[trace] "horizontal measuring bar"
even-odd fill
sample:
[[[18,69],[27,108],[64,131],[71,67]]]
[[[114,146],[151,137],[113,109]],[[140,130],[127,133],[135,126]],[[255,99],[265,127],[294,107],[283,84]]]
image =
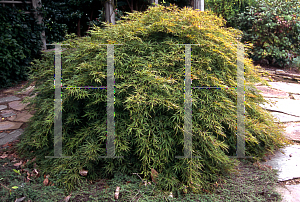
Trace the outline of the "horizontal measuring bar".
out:
[[[14,4],[17,3],[18,4],[19,3],[24,3],[22,1],[0,1],[0,3],[6,3],[4,4],[10,3]],[[24,2],[25,3],[30,4],[33,2],[28,1]]]
[[[99,87],[87,86],[83,86],[81,87],[60,87],[63,88],[108,88],[105,86]],[[215,89],[222,88],[238,88],[236,87],[191,87],[194,88],[201,88],[199,89],[204,88],[217,88]]]
[[[108,88],[104,86],[102,87],[97,87],[89,86],[85,86],[83,87],[60,87],[63,88]]]
[[[204,45],[202,44],[134,44],[134,46],[141,45],[139,46],[146,45],[150,46],[159,45],[167,46],[176,45]],[[125,45],[123,44],[97,44],[100,45]],[[69,44],[45,44],[48,45],[71,45]],[[128,45],[133,45],[131,44],[125,44]]]

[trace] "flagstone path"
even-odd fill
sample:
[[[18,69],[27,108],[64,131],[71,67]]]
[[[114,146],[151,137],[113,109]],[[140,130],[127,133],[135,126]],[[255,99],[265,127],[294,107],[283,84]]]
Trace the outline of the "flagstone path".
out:
[[[12,88],[5,90],[1,92],[0,101],[0,146],[4,147],[4,148],[8,146],[8,143],[17,140],[19,136],[23,133],[27,123],[32,116],[33,116],[34,112],[28,112],[26,106],[27,108],[28,103],[21,103],[25,96],[29,96],[34,89],[34,86],[30,86],[21,92],[17,92],[22,86],[18,88]]]
[[[264,98],[270,102],[262,105],[261,106],[271,112],[274,117],[277,118],[276,122],[282,123],[285,127],[285,136],[294,142],[300,142],[300,86],[299,81],[300,75],[294,74],[290,76],[286,77],[288,75],[282,70],[278,70],[274,71],[268,71],[265,78],[268,82],[270,86],[262,86],[258,84],[257,88],[264,97]],[[294,144],[281,149],[268,157],[267,161],[261,164],[266,165],[278,170],[278,185],[275,190],[282,195],[283,202],[300,202],[300,144]],[[282,74],[281,82],[270,82],[274,77],[278,77]]]

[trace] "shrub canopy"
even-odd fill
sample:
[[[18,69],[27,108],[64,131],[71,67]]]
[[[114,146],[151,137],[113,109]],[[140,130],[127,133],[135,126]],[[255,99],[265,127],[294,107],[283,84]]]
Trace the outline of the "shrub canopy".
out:
[[[75,88],[62,90],[63,154],[72,158],[45,159],[45,156],[53,156],[54,123],[53,52],[44,54],[43,60],[36,60],[32,67],[30,76],[36,83],[36,91],[40,93],[31,101],[36,111],[18,146],[23,155],[32,155],[37,157],[38,163],[45,172],[56,178],[56,185],[63,185],[71,190],[83,177],[78,172],[83,169],[88,170],[88,178],[108,177],[117,172],[128,174],[135,172],[141,173],[144,179],[150,179],[151,167],[159,173],[157,180],[158,187],[164,190],[180,191],[185,184],[190,191],[199,192],[211,189],[211,185],[228,172],[232,172],[237,161],[228,157],[236,155],[237,96],[235,88],[227,88],[237,86],[237,46],[241,31],[223,27],[225,21],[209,12],[199,12],[188,8],[180,9],[173,5],[169,7],[159,6],[150,8],[142,13],[136,11],[114,25],[107,25],[105,29],[95,27],[90,37],[79,38],[71,37],[64,43],[71,45],[62,54],[62,86],[107,86],[107,53],[105,44],[123,44],[114,46],[115,84],[115,140],[116,156],[124,156],[124,158],[106,159],[97,157],[106,155],[106,133],[107,126],[106,103],[107,89],[83,89]],[[258,105],[265,100],[255,90],[253,82],[260,81],[250,60],[245,58],[245,120],[246,156],[262,157],[266,151],[271,151],[287,142],[282,135],[280,127],[274,124],[271,115]],[[198,159],[178,159],[174,156],[183,156],[184,140],[184,111],[185,47],[177,44],[199,44],[192,47],[191,65],[192,69],[192,87],[203,86],[219,86],[223,89],[192,89],[193,156],[202,156]],[[247,51],[250,45],[245,45]]]

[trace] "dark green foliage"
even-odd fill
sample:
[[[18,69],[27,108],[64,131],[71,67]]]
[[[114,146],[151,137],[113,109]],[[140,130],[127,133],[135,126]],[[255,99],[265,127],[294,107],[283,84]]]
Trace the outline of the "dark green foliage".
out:
[[[0,88],[5,88],[10,86],[16,83],[27,79],[28,67],[33,58],[39,58],[42,43],[41,41],[40,34],[42,29],[40,25],[38,25],[35,19],[33,14],[24,14],[21,10],[7,6],[3,8],[1,4],[0,9],[0,34],[1,32],[0,39]]]
[[[212,185],[218,178],[233,170],[236,161],[227,157],[236,155],[236,89],[226,89],[227,86],[236,86],[237,74],[237,39],[242,33],[238,30],[223,28],[224,20],[215,16],[210,12],[199,12],[190,8],[180,9],[174,6],[169,7],[157,6],[142,13],[135,12],[113,26],[107,26],[104,30],[97,27],[91,32],[91,37],[72,38],[64,42],[71,46],[62,53],[62,86],[107,86],[107,53],[105,44],[124,44],[115,47],[115,136],[116,156],[125,156],[118,159],[101,159],[97,156],[106,156],[106,132],[107,126],[106,103],[107,89],[62,89],[63,154],[72,158],[45,159],[45,156],[53,156],[54,122],[53,53],[46,53],[41,60],[36,60],[31,69],[31,79],[36,81],[38,95],[32,100],[36,113],[26,129],[18,146],[20,154],[24,156],[37,156],[37,163],[44,172],[56,178],[56,184],[71,190],[84,178],[78,172],[83,169],[88,170],[88,179],[95,179],[99,177],[111,177],[118,172],[129,174],[138,173],[145,179],[150,180],[151,167],[158,171],[157,187],[166,191],[180,192],[186,185],[189,192],[199,192],[212,189]],[[272,116],[258,105],[265,100],[254,90],[253,81],[260,81],[250,60],[245,57],[246,99],[245,103],[246,109],[245,119],[246,133],[246,156],[262,157],[265,152],[274,150],[288,141],[282,136],[282,130],[273,123]],[[192,91],[193,105],[193,156],[201,156],[201,159],[178,159],[174,156],[183,156],[184,134],[184,92],[185,56],[184,47],[175,44],[201,44],[192,48],[192,86],[220,86],[224,89],[213,90],[205,89]],[[247,44],[245,50],[250,49]]]
[[[70,0],[43,0],[42,5],[43,20],[45,25],[45,29],[47,38],[47,43],[60,42],[65,40],[65,34],[78,33],[78,22],[80,18],[80,35],[82,36],[86,35],[93,25],[104,27],[102,22],[105,22],[104,6],[105,0],[84,0],[80,1]],[[116,17],[116,21],[120,20],[124,13],[125,12],[131,12],[130,6],[132,6],[134,10],[146,10],[150,5],[149,0],[142,0],[131,2],[129,3],[127,0],[115,1]],[[180,7],[188,6],[188,0],[168,0],[164,1],[160,0],[158,4],[170,5],[170,3],[174,3]],[[49,46],[46,48],[54,48],[54,46]]]
[[[205,10],[211,10],[219,16],[221,15],[227,22],[226,21],[226,26],[232,26],[232,28],[235,24],[235,21],[231,19],[237,16],[237,15],[245,11],[246,11],[246,7],[250,6],[254,6],[257,3],[256,0],[226,0],[228,1],[222,0],[206,0],[205,3]]]
[[[243,31],[244,35],[242,41],[249,41],[254,44],[253,52],[249,56],[255,60],[266,59],[270,62],[274,60],[279,66],[288,66],[293,62],[295,63],[300,60],[300,40],[299,36],[300,32],[300,2],[297,0],[279,0],[273,1],[268,0],[266,1],[258,1],[257,5],[253,7],[254,6],[247,7],[246,11],[231,19],[235,23],[234,27]]]

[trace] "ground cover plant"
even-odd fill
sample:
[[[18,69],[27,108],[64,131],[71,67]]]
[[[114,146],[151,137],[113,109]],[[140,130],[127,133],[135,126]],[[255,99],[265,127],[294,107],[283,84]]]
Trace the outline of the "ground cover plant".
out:
[[[56,186],[52,177],[40,174],[40,170],[34,165],[35,159],[31,159],[29,165],[25,166],[26,159],[21,159],[16,155],[14,146],[10,144],[10,148],[0,150],[0,200],[3,201],[46,201],[66,201],[70,202],[81,201],[195,201],[208,202],[213,201],[217,202],[230,201],[281,201],[280,195],[274,191],[277,179],[276,172],[255,162],[242,159],[237,168],[237,172],[225,177],[225,179],[217,182],[213,186],[217,189],[212,193],[208,193],[198,194],[188,193],[172,198],[169,193],[164,193],[156,189],[156,184],[147,182],[147,187],[137,174],[129,175],[117,174],[111,179],[100,179],[89,181],[83,181],[77,189],[68,193],[63,189]],[[120,187],[120,192],[117,200],[114,198],[116,187]]]
[[[116,156],[124,156],[124,158],[108,159],[98,158],[106,155],[106,101],[107,91],[103,89],[62,89],[63,154],[72,158],[45,159],[45,156],[53,156],[54,123],[53,52],[45,53],[41,60],[35,60],[31,67],[30,78],[37,83],[35,91],[39,94],[30,101],[36,112],[18,143],[18,151],[20,155],[29,158],[35,156],[37,164],[42,172],[54,177],[57,186],[72,190],[84,180],[94,180],[102,177],[111,178],[117,173],[127,174],[138,173],[145,180],[154,182],[158,190],[171,191],[176,197],[185,192],[199,193],[213,191],[213,185],[217,180],[234,171],[237,161],[228,157],[236,154],[236,89],[227,87],[236,86],[237,74],[237,44],[242,32],[231,28],[224,28],[224,20],[208,12],[198,12],[190,8],[179,9],[173,5],[169,7],[159,6],[150,8],[144,12],[134,12],[113,26],[108,24],[104,30],[96,27],[89,37],[80,38],[72,37],[63,43],[71,44],[62,54],[62,70],[63,86],[107,86],[107,75],[107,57],[106,47],[99,44],[124,44],[115,46],[115,140]],[[258,105],[265,100],[255,90],[253,83],[260,80],[250,59],[245,58],[245,76],[247,88],[245,90],[245,128],[246,156],[255,156],[257,160],[266,153],[284,145],[287,141],[282,134],[282,129],[273,123],[272,116]],[[176,44],[201,44],[192,48],[192,86],[219,86],[223,89],[213,89],[193,90],[193,151],[192,156],[202,156],[198,159],[178,159],[174,156],[183,156],[184,141],[184,88],[185,58],[184,47]],[[246,52],[251,45],[246,45]],[[155,175],[153,169],[159,174]]]

